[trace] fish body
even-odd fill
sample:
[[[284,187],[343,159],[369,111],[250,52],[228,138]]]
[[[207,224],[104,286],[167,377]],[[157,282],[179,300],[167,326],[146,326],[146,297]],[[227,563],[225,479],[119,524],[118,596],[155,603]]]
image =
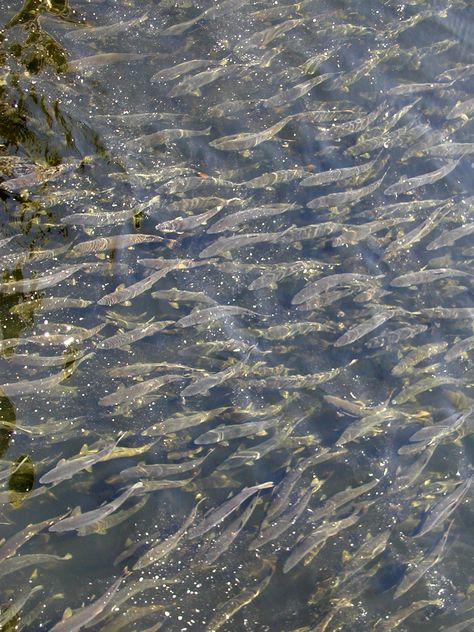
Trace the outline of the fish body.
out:
[[[385,195],[397,195],[406,193],[410,193],[419,188],[428,184],[432,184],[444,178],[458,166],[460,159],[456,160],[451,160],[437,170],[410,178],[403,179],[396,183],[388,187],[384,190]]]
[[[135,493],[143,488],[142,482],[137,482],[126,490],[114,500],[108,503],[103,505],[97,509],[71,516],[61,520],[49,527],[50,532],[64,533],[64,532],[81,529],[101,520],[115,511],[131,497]]]
[[[223,151],[240,151],[253,148],[264,142],[269,141],[291,121],[292,117],[288,116],[262,131],[258,132],[244,132],[228,136],[222,137],[210,142],[209,145],[214,148]]]
[[[245,487],[237,494],[225,502],[217,508],[206,514],[202,521],[190,530],[188,536],[191,540],[200,537],[206,533],[221,522],[232,513],[246,500],[261,490],[268,489],[273,487],[273,482],[266,482],[249,487]]]
[[[121,575],[107,590],[107,591],[92,603],[82,608],[68,618],[64,618],[53,626],[49,632],[76,632],[90,623],[102,612],[112,600],[119,588],[124,578]]]

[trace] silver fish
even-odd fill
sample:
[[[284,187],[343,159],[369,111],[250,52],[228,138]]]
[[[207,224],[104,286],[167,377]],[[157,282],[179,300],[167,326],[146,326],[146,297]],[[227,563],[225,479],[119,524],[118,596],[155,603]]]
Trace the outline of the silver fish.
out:
[[[98,508],[84,513],[77,513],[61,520],[49,527],[49,532],[54,532],[63,533],[68,531],[77,530],[89,526],[111,514],[124,504],[128,498],[135,494],[138,490],[142,491],[144,483],[138,482],[126,489],[126,490],[112,501],[106,504],[102,505]]]
[[[268,489],[273,487],[273,482],[266,482],[249,487],[245,487],[237,494],[212,511],[206,514],[202,521],[189,531],[188,536],[191,540],[200,537],[219,524],[239,507],[246,500],[262,489]]]
[[[206,232],[209,234],[214,234],[223,232],[227,230],[234,230],[242,224],[251,221],[268,217],[272,217],[278,215],[291,211],[300,210],[302,207],[295,203],[283,203],[281,204],[265,205],[258,207],[241,210],[227,216],[211,225]]]
[[[423,520],[419,529],[416,534],[416,537],[420,537],[430,531],[438,525],[446,520],[456,509],[463,500],[470,488],[472,481],[472,474],[452,492],[437,502],[429,511]]]
[[[307,207],[311,209],[318,209],[326,207],[332,207],[343,206],[357,202],[373,193],[381,186],[386,174],[385,173],[382,177],[370,184],[356,189],[350,189],[344,192],[332,193],[312,199],[307,203]]]
[[[362,323],[351,328],[334,342],[334,347],[339,347],[351,344],[370,333],[396,315],[397,311],[395,310],[386,310],[372,316],[372,317]]]
[[[174,80],[190,72],[207,66],[208,67],[219,63],[212,60],[206,59],[193,59],[176,64],[168,68],[161,69],[150,78],[151,83],[165,82]]]
[[[460,159],[449,161],[437,170],[415,177],[403,179],[396,183],[388,187],[384,190],[385,195],[396,195],[406,193],[410,193],[416,189],[426,185],[434,183],[444,178],[458,166]]]
[[[123,580],[123,576],[121,576],[107,589],[105,593],[98,598],[88,606],[84,606],[69,617],[64,618],[53,626],[49,632],[75,632],[93,622],[96,617],[101,614],[111,601],[117,592]]]
[[[251,517],[259,500],[258,496],[255,496],[240,515],[223,531],[219,537],[212,541],[208,549],[205,553],[202,560],[204,564],[210,566],[229,548],[236,539]]]
[[[288,124],[292,120],[292,116],[288,116],[262,131],[258,132],[244,132],[219,138],[209,143],[210,146],[223,151],[240,151],[253,148],[266,141],[270,140]]]
[[[230,316],[240,316],[259,317],[260,315],[251,310],[237,306],[231,305],[219,305],[217,306],[195,310],[188,315],[180,319],[176,322],[176,326],[182,328],[199,325],[226,318]]]

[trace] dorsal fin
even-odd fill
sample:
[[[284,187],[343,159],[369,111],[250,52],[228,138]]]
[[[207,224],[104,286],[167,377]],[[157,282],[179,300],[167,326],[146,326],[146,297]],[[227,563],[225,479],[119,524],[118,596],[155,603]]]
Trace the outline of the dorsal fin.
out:
[[[62,621],[65,621],[71,617],[73,613],[71,608],[69,607],[64,610],[62,618]]]

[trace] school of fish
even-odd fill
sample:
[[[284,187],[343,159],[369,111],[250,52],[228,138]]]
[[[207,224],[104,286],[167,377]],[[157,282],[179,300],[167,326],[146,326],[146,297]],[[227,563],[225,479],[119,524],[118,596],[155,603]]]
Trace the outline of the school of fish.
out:
[[[150,631],[360,632],[421,631],[460,632],[474,629],[474,503],[474,184],[474,6],[467,0],[289,0],[161,0],[157,2],[86,0],[25,2],[1,8],[0,161],[0,368],[0,632]]]

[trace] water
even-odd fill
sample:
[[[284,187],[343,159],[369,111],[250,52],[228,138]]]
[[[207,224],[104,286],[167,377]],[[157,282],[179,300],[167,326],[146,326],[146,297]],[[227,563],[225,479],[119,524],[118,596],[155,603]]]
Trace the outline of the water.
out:
[[[428,310],[472,308],[472,54],[473,11],[468,2],[304,1],[298,4],[80,2],[3,4],[1,108],[1,238],[2,259],[0,445],[1,536],[8,540],[28,525],[51,520],[7,555],[0,545],[1,630],[48,630],[73,610],[59,629],[74,629],[81,612],[90,630],[383,630],[441,630],[472,618],[472,407],[472,313]],[[248,486],[295,481],[282,505],[289,524],[262,546],[258,534],[279,519],[271,489],[263,489],[202,536],[191,537],[206,515]],[[140,479],[145,485],[116,510],[80,530],[55,531],[56,524],[110,503]],[[293,567],[291,554],[323,525],[334,530]],[[446,173],[394,195],[392,185],[439,169],[460,158]],[[222,315],[206,311],[194,326],[178,320],[222,304],[251,311]],[[258,233],[252,244],[230,242],[208,256],[208,248],[220,238]],[[363,173],[343,172],[311,186],[304,179],[331,170],[358,167]],[[39,482],[64,458],[78,471]],[[35,554],[60,556],[66,559],[26,559],[24,568],[6,574],[12,561]],[[358,547],[378,536],[381,545],[356,564]],[[441,279],[402,276],[439,268],[449,269]],[[267,137],[216,140],[266,130],[285,121]],[[156,281],[122,296],[114,292],[150,277]],[[147,552],[164,540],[159,561],[148,564]],[[101,598],[120,576],[124,579],[109,603]],[[100,452],[98,458],[80,467],[71,459]],[[404,593],[414,567],[426,571]],[[325,291],[318,279],[340,280]],[[366,484],[349,499],[340,493]],[[95,617],[84,608],[98,599]],[[293,90],[313,78],[315,85]]]

